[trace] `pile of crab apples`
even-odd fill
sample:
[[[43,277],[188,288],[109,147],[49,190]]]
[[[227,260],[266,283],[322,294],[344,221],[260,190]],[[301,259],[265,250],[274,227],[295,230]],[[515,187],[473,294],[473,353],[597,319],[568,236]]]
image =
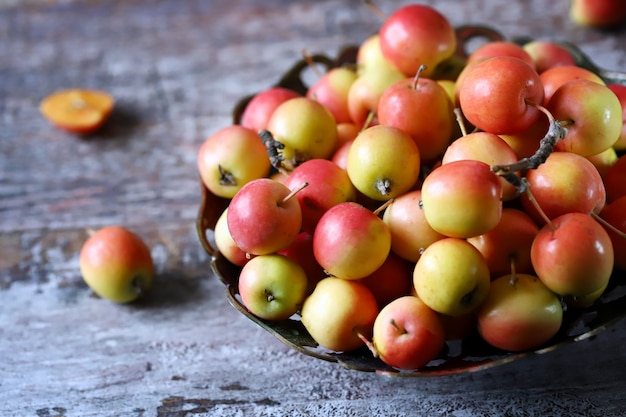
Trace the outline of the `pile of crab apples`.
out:
[[[566,48],[544,40],[521,45],[505,41],[489,42],[477,48],[458,66],[456,33],[446,18],[429,6],[415,4],[402,7],[386,18],[379,31],[360,45],[356,65],[329,69],[302,94],[276,86],[256,94],[245,108],[240,123],[223,128],[206,140],[198,152],[198,167],[203,182],[211,193],[231,200],[214,227],[215,243],[222,256],[241,268],[238,284],[241,301],[253,314],[265,320],[298,319],[321,347],[341,353],[366,346],[387,365],[402,370],[420,369],[437,357],[446,342],[477,334],[494,347],[508,351],[534,350],[550,342],[562,326],[564,310],[590,307],[602,295],[615,269],[626,270],[626,156],[620,156],[626,148],[626,86],[606,84],[595,74],[576,65]],[[457,71],[450,72],[451,62],[457,62]]]

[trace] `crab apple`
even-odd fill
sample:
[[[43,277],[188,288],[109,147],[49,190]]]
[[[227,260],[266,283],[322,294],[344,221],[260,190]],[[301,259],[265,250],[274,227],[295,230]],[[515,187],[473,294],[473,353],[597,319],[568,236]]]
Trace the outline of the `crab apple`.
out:
[[[474,50],[469,56],[467,60],[467,66],[485,59],[498,56],[508,56],[517,58],[525,62],[535,70],[535,62],[529,53],[520,45],[516,43],[508,41],[492,41],[483,44]]]
[[[416,263],[422,253],[420,252],[434,242],[445,237],[440,233],[435,231],[426,220],[423,209],[420,203],[421,199],[421,190],[417,189],[403,194],[397,197],[388,205],[383,214],[383,220],[387,225],[391,233],[391,251],[404,259]]]
[[[309,87],[307,91],[306,96],[319,102],[325,106],[333,115],[337,123],[348,123],[352,121],[348,109],[348,93],[351,86],[357,77],[356,71],[347,67],[335,67],[326,72]]]
[[[401,71],[407,76],[413,76],[419,69],[424,64],[427,68],[423,74],[424,77],[430,77],[440,63],[453,55],[456,49],[457,42],[455,29],[445,16],[430,6],[418,4],[412,4],[399,8],[387,17],[379,31],[380,47],[384,56]]]
[[[347,163],[349,151],[352,144],[354,140],[351,140],[341,145],[333,154],[330,159],[333,162],[342,169],[347,170]]]
[[[619,100],[622,107],[622,128],[620,136],[616,143],[614,144],[614,148],[619,151],[623,151],[626,150],[626,85],[618,84],[607,84],[607,87],[613,91]]]
[[[302,267],[295,260],[278,254],[258,255],[244,265],[239,275],[238,288],[243,305],[254,315],[265,320],[285,320],[297,312],[304,300],[307,287],[307,276]]]
[[[604,86],[604,80],[595,73],[585,68],[575,65],[565,65],[546,70],[540,74],[540,79],[544,89],[544,98],[543,103],[547,104],[556,90],[561,86],[569,81],[580,79],[584,79],[595,82]]]
[[[372,273],[382,265],[390,252],[391,242],[390,232],[386,224],[373,212],[356,202],[344,202],[336,205],[327,210],[320,219],[314,232],[313,239],[313,246],[315,257],[319,263],[330,275],[349,280],[360,279]]]
[[[468,66],[459,87],[459,102],[463,113],[470,123],[482,130],[497,134],[508,134],[520,132],[529,128],[537,119],[541,113],[535,105],[543,103],[544,95],[544,89],[538,74],[528,63],[517,58],[508,56],[495,56]]]
[[[487,132],[477,131],[458,138],[449,145],[445,151],[441,159],[442,165],[453,161],[467,159],[475,160],[484,162],[489,165],[502,165],[511,164],[517,162],[518,158],[516,154],[509,144],[497,135]],[[511,200],[516,197],[518,193],[517,188],[503,178],[499,178],[502,184],[502,199],[505,201]]]
[[[352,84],[348,94],[348,108],[352,122],[361,129],[364,128],[370,114],[376,112],[380,98],[383,94],[392,84],[405,78],[405,75],[393,67],[384,67],[377,70],[373,69],[361,72],[356,80]],[[374,118],[373,124],[377,124],[376,118]]]
[[[482,303],[488,292],[490,280],[490,273],[486,261],[480,252],[471,244],[464,239],[454,238],[445,238],[435,242],[425,249],[415,266],[413,273],[413,282],[416,295],[431,308],[439,313],[451,316],[461,316],[472,312]]]
[[[587,158],[596,168],[600,174],[603,179],[604,179],[608,171],[617,161],[619,157],[614,147],[610,147],[604,151],[594,155],[588,156]]]
[[[504,208],[500,222],[492,229],[486,233],[475,237],[468,238],[467,241],[477,248],[486,260],[492,279],[514,272],[521,273],[534,273],[530,255],[531,247],[535,237],[539,231],[539,227],[531,217],[525,212],[516,208]]]
[[[393,126],[411,135],[418,147],[421,159],[427,162],[431,162],[440,158],[449,143],[454,123],[453,111],[447,93],[435,80],[417,76],[399,81],[390,86],[380,98],[377,109],[378,122],[382,125]]]
[[[531,258],[536,274],[546,286],[556,293],[563,296],[580,296],[591,293],[606,285],[611,276],[614,264],[614,253],[611,240],[605,229],[591,215],[580,213],[568,213],[551,220],[549,224],[544,225],[536,236],[531,248]]]
[[[258,255],[274,253],[286,247],[293,242],[300,232],[302,224],[302,213],[299,202],[294,198],[290,189],[280,182],[267,178],[261,178],[247,183],[233,198],[228,206],[227,225],[232,238],[238,247],[249,254]]]
[[[442,314],[439,314],[440,320],[444,328],[446,341],[462,340],[476,332],[476,326],[477,318],[474,310],[473,312],[455,317]]]
[[[381,308],[393,300],[402,296],[410,295],[412,287],[412,277],[413,263],[401,258],[397,255],[391,252],[380,267],[375,271],[369,275],[359,280],[371,290],[377,301],[378,306]]]
[[[471,160],[460,160],[444,164],[436,168],[425,178],[421,188],[422,194],[422,204],[426,220],[435,231],[450,237],[466,238],[486,233],[499,223],[502,211],[502,184],[499,177],[492,172],[490,166],[483,162]]]
[[[79,254],[79,265],[82,276],[87,285],[100,297],[119,303],[127,303],[135,300],[147,291],[152,285],[155,269],[150,250],[142,238],[127,228],[120,226],[108,226],[97,230],[84,243]]]
[[[297,262],[302,267],[306,274],[308,285],[307,294],[310,294],[319,280],[327,276],[324,270],[319,264],[315,258],[313,250],[313,236],[311,232],[302,231],[290,245],[283,249],[278,251],[278,254],[283,255]]]
[[[351,122],[346,123],[341,123],[337,124],[337,146],[335,151],[345,144],[345,143],[350,142],[356,138],[361,129],[355,124]]]
[[[568,122],[566,136],[555,145],[555,150],[574,152],[584,156],[589,156],[597,154],[613,146],[620,137],[622,126],[622,110],[621,105],[615,94],[605,86],[586,79],[568,81],[556,90],[547,104],[546,107],[556,120]]]
[[[230,262],[238,266],[244,266],[253,256],[240,249],[236,244],[229,232],[227,222],[227,217],[228,207],[220,214],[214,228],[214,238],[216,247],[221,254]]]
[[[57,91],[45,97],[40,103],[39,110],[44,117],[55,126],[68,132],[80,135],[87,135],[95,132],[103,126],[110,116],[113,110],[115,103],[114,98],[109,94],[103,91],[77,88]]]
[[[382,125],[377,125],[363,130],[352,143],[349,150],[346,170],[356,189],[368,197],[375,200],[384,201],[395,197],[411,189],[418,180],[421,165],[419,148],[409,134],[395,127]]]
[[[381,70],[383,71],[388,70],[399,73],[400,71],[383,55],[380,44],[380,36],[376,33],[366,38],[359,46],[357,50],[356,60],[357,74],[360,75],[371,70],[375,72]]]
[[[515,274],[502,276],[492,281],[486,299],[477,311],[477,324],[478,332],[486,342],[497,348],[509,351],[524,351],[538,348],[555,336],[560,329],[563,319],[563,310],[559,298],[550,290],[536,276],[525,274]]]
[[[392,367],[403,370],[414,370],[419,369],[428,364],[431,360],[435,359],[445,344],[445,332],[442,324],[437,314],[417,297],[409,295],[396,299],[381,309],[373,325],[373,337],[372,341],[373,351],[383,362]]]
[[[523,44],[522,47],[531,57],[535,65],[535,70],[540,74],[551,68],[567,65],[577,65],[572,55],[568,49],[558,43],[544,40],[534,40]]]
[[[241,125],[250,129],[256,132],[267,128],[267,124],[274,110],[282,103],[292,98],[300,97],[300,94],[293,90],[276,86],[264,90],[254,95],[243,110],[240,121]]]
[[[597,213],[603,208],[606,200],[606,191],[602,178],[594,165],[587,159],[577,154],[569,152],[553,152],[544,163],[526,173],[526,177],[532,196],[547,218],[552,219],[566,213],[577,212],[586,214]],[[543,225],[545,221],[526,192],[521,197],[522,208],[539,224]]]
[[[302,230],[313,232],[317,223],[325,211],[337,204],[348,201],[354,201],[356,197],[356,191],[346,171],[330,160],[317,158],[306,161],[299,165],[293,170],[285,181],[285,185],[293,191],[299,188],[304,182],[309,185],[298,192],[295,197],[300,204],[302,212]]]
[[[197,153],[197,166],[203,183],[214,195],[224,198],[231,198],[249,181],[266,176],[270,171],[271,165],[265,147],[254,130],[238,125],[231,125],[219,130],[204,141]]]
[[[563,301],[567,308],[579,309],[583,309],[587,308],[591,306],[603,295],[607,288],[610,280],[608,280],[605,285],[594,291],[590,293],[578,296],[567,296],[563,297]]]
[[[367,287],[358,281],[353,281],[332,277],[327,277],[318,282],[314,290],[305,300],[301,309],[301,322],[312,337],[321,347],[338,352],[345,352],[354,350],[365,345],[365,338],[370,338],[374,322],[379,312],[375,297]]]
[[[614,228],[621,231],[622,233],[626,233],[626,194],[616,199],[612,202],[606,205],[604,209],[600,213],[600,217]],[[619,235],[615,230],[607,226],[606,228],[613,245],[615,261],[615,267],[620,270],[626,271],[626,239],[623,235]]]
[[[621,155],[617,160],[607,171],[604,178],[604,183],[607,196],[607,202],[610,203],[616,200],[622,196],[626,195],[626,155]]]
[[[626,21],[626,3],[622,0],[572,0],[570,4],[569,13],[570,19],[574,22],[582,26],[605,28],[615,27]]]
[[[549,118],[545,115],[540,115],[538,119],[527,129],[521,132],[510,134],[502,134],[498,136],[505,141],[513,150],[519,159],[527,158],[533,156],[540,146],[540,142],[549,130]]]
[[[274,111],[268,122],[267,128],[278,142],[282,143],[284,147],[281,151],[283,157],[287,164],[295,166],[299,163],[309,159],[320,158],[324,159],[329,157],[335,149],[337,140],[337,124],[331,112],[323,105],[315,100],[305,97],[298,97],[286,101],[279,105]]]

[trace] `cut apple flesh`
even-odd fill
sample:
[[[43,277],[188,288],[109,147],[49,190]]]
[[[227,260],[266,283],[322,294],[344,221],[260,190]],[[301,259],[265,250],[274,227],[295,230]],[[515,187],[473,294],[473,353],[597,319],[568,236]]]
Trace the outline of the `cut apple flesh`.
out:
[[[113,98],[108,94],[102,91],[81,89],[70,89],[58,91],[52,94],[43,99],[40,105],[40,111],[51,123],[60,128],[74,133],[83,134],[90,133],[98,129],[106,120],[112,111],[114,104]]]

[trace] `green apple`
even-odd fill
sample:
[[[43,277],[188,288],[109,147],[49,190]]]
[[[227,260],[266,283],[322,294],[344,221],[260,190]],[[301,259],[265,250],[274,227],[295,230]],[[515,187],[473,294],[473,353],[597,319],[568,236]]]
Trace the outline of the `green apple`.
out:
[[[127,303],[136,299],[151,287],[155,270],[150,250],[141,237],[124,227],[118,226],[108,226],[95,231],[85,242],[79,254],[79,263],[82,276],[87,285],[100,297],[119,303]]]
[[[421,163],[419,149],[415,142],[409,134],[395,127],[382,125],[376,125],[363,130],[354,140],[348,152],[347,167],[347,173],[355,187],[366,196],[376,201],[386,201],[410,190],[415,184],[419,177]]]
[[[486,260],[478,250],[464,239],[454,238],[444,238],[433,243],[425,249],[415,266],[413,273],[413,280],[416,294],[424,303],[437,312],[451,316],[458,316],[467,314],[473,311],[483,302],[489,289],[490,275]]]
[[[365,340],[371,337],[373,325],[379,310],[375,297],[367,287],[357,281],[348,280],[332,277],[327,277],[318,282],[313,292],[305,299],[301,311],[301,320],[306,329],[317,343],[322,347],[338,352],[351,351],[365,345]]]
[[[275,321],[287,319],[298,311],[305,297],[307,288],[307,277],[303,268],[294,260],[286,256],[277,254],[255,256],[243,266],[239,277],[238,288],[243,304],[252,314],[263,319]]]

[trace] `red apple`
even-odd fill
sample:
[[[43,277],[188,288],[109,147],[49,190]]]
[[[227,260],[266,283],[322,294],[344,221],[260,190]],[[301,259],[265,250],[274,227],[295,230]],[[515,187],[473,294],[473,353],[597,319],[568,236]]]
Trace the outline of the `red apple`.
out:
[[[427,221],[434,230],[446,236],[466,238],[486,233],[499,223],[502,211],[502,184],[499,177],[492,172],[490,166],[481,161],[467,160],[459,160],[442,165],[432,171],[425,179],[422,185],[422,203],[425,217]]]
[[[393,300],[411,293],[412,285],[412,281],[413,263],[404,260],[394,253],[390,253],[387,258],[381,266],[371,274],[359,280],[371,290],[377,301],[378,306],[381,308]]]
[[[378,120],[381,125],[393,126],[411,135],[419,150],[422,161],[431,162],[441,157],[450,140],[454,121],[452,109],[447,92],[436,81],[422,77],[411,77],[395,83],[388,88],[380,98],[377,110]]]
[[[390,252],[391,242],[391,236],[388,227],[376,214],[359,204],[352,202],[344,202],[336,205],[327,210],[320,219],[314,232],[313,241],[313,247],[315,256],[320,265],[331,275],[341,278],[351,280],[363,278],[372,273],[382,265]]]
[[[321,347],[338,352],[345,352],[354,350],[365,345],[365,340],[371,336],[373,325],[379,311],[375,298],[371,292],[366,286],[359,282],[332,277],[327,277],[318,282],[314,290],[305,300],[301,309],[301,322],[313,338]]]
[[[534,199],[548,218],[552,219],[566,213],[577,212],[586,214],[599,213],[605,204],[606,192],[602,178],[593,164],[587,159],[577,154],[569,152],[552,152],[545,162],[534,169],[527,172],[526,176],[532,195]],[[522,194],[521,199],[523,208],[538,224],[543,225],[545,222],[527,194]]]
[[[299,188],[304,182],[309,185],[295,195],[302,209],[302,229],[312,233],[321,217],[330,207],[343,202],[356,200],[356,191],[346,171],[330,160],[317,158],[306,161],[295,168],[285,181],[285,185],[293,191]]]
[[[384,56],[408,77],[414,76],[422,65],[428,67],[422,76],[427,77],[434,72],[439,63],[449,58],[454,54],[456,47],[456,32],[446,17],[429,5],[412,4],[401,7],[387,17],[379,31],[381,49]]]
[[[538,74],[528,63],[517,58],[508,56],[497,56],[469,65],[462,79],[459,89],[459,101],[463,113],[470,123],[482,130],[497,134],[507,134],[516,133],[526,130],[538,119],[540,112],[534,105],[543,103],[544,95],[544,89]]]
[[[595,82],[604,86],[604,81],[595,73],[585,68],[574,65],[565,65],[556,67],[546,70],[540,74],[540,79],[544,88],[544,98],[543,103],[547,104],[556,90],[566,82],[577,79],[584,79]]]
[[[607,202],[610,203],[616,200],[626,194],[626,155],[621,155],[618,159],[607,171],[604,178],[604,182],[607,196]]]
[[[581,79],[570,81],[559,87],[554,93],[546,105],[546,107],[556,120],[568,122],[566,136],[556,144],[555,150],[574,152],[584,156],[589,156],[597,154],[613,146],[620,137],[623,121],[621,104],[614,93],[607,86],[588,80]]]
[[[485,59],[498,56],[508,56],[517,58],[525,62],[535,70],[535,62],[529,53],[519,44],[509,41],[492,41],[483,44],[473,51],[470,54],[467,61],[467,66]]]
[[[592,293],[606,285],[612,273],[614,264],[614,253],[611,240],[605,229],[594,219],[590,215],[581,213],[568,213],[554,219],[540,230],[531,246],[531,258],[536,274],[546,286],[556,293],[563,296],[580,296]]]
[[[538,348],[555,336],[560,329],[563,319],[563,311],[559,298],[551,291],[535,276],[524,274],[502,276],[492,281],[489,290],[487,297],[477,312],[478,321],[477,326],[479,333],[487,343],[500,349],[511,351],[524,351]]]
[[[583,26],[606,28],[615,27],[626,21],[626,3],[622,0],[572,0],[569,11],[571,20],[576,23]]]
[[[197,166],[203,183],[214,195],[225,198],[231,198],[248,182],[254,179],[264,177],[269,173],[271,166],[265,147],[255,131],[239,125],[232,125],[219,130],[204,141],[197,153]]]
[[[313,237],[312,233],[302,231],[289,246],[277,252],[278,254],[286,256],[294,260],[302,267],[306,274],[308,285],[307,294],[311,293],[318,282],[327,276],[324,270],[319,264],[315,258],[313,250]]]
[[[626,150],[626,85],[616,84],[607,84],[607,87],[617,96],[622,108],[622,128],[620,136],[616,143],[613,145],[616,150],[622,151]]]
[[[615,267],[623,271],[626,271],[626,238],[612,229],[615,228],[623,233],[626,233],[626,194],[616,199],[605,207],[600,213],[601,218],[602,218],[614,228],[606,227],[605,228],[613,244],[615,263]]]
[[[414,370],[419,369],[426,365],[438,355],[445,343],[445,332],[442,324],[437,314],[418,298],[413,296],[404,296],[393,301],[384,307],[377,316],[373,328],[373,350],[380,359],[388,365],[401,370]]]
[[[293,242],[300,232],[302,224],[302,212],[299,203],[296,198],[290,197],[292,193],[290,189],[280,182],[267,178],[261,178],[247,183],[233,198],[228,206],[227,221],[228,228],[236,245],[244,251],[254,255],[270,254],[283,249]]]
[[[352,121],[348,108],[348,93],[352,84],[356,80],[357,76],[355,71],[347,67],[337,67],[331,69],[313,83],[307,91],[306,96],[317,101],[325,106],[333,115],[337,123],[348,123]]]
[[[536,71],[540,74],[549,69],[555,67],[567,65],[577,65],[572,55],[567,48],[555,42],[543,40],[534,40],[524,44],[522,47],[530,56],[534,62]]]
[[[228,208],[226,208],[219,217],[214,227],[214,238],[216,246],[220,253],[230,262],[238,266],[243,266],[254,256],[247,253],[237,246],[229,232],[227,222],[227,216]]]
[[[504,208],[500,222],[491,230],[484,234],[466,239],[479,250],[487,262],[492,279],[512,273],[513,270],[519,273],[534,273],[530,255],[532,243],[539,230],[538,226],[527,213],[515,208]]]
[[[240,124],[256,132],[267,128],[267,124],[274,110],[281,104],[289,99],[298,97],[301,95],[292,90],[281,87],[271,87],[254,95],[245,107],[241,117]]]

